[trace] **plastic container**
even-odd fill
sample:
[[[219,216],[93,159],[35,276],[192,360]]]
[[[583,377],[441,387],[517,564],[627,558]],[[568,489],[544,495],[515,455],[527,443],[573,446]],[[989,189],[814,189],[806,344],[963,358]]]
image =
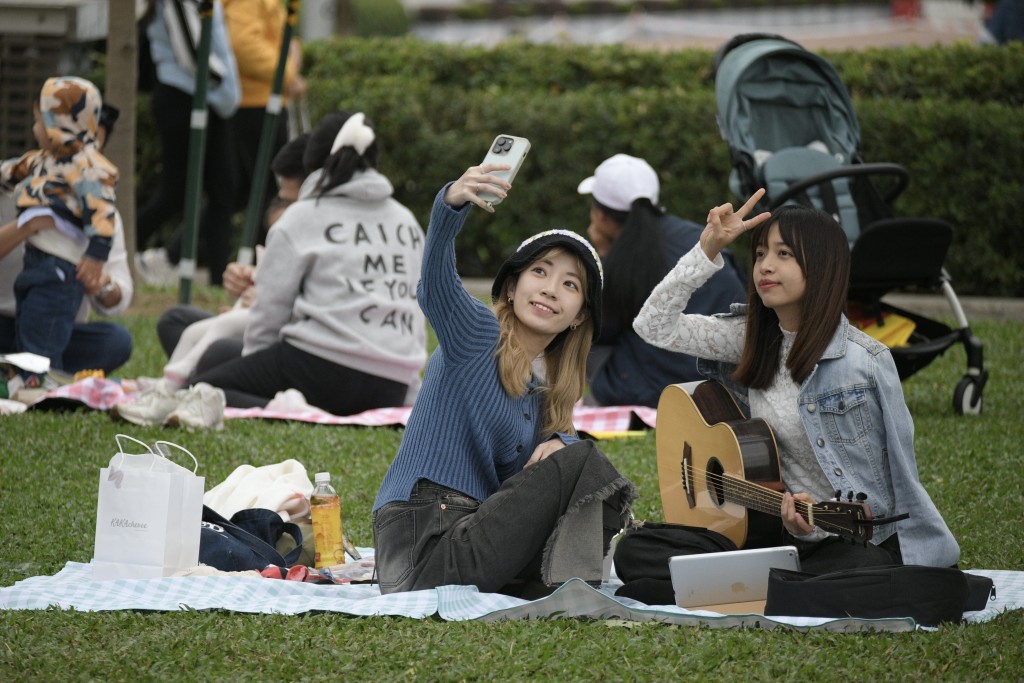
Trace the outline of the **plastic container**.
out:
[[[345,564],[340,496],[330,483],[331,477],[327,471],[315,474],[315,487],[310,499],[312,523],[314,534],[315,569]]]

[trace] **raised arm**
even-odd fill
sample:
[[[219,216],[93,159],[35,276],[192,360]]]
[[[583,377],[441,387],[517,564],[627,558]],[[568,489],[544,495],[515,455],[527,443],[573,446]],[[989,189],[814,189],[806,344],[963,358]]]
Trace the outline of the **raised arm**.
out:
[[[491,213],[494,208],[478,196],[479,186],[489,183],[487,191],[504,193],[509,186],[507,182],[489,175],[490,171],[508,167],[504,165],[472,166],[459,178],[441,189],[435,199],[427,232],[417,299],[421,309],[437,335],[438,345],[442,352],[456,362],[473,355],[489,344],[486,336],[467,334],[467,330],[479,329],[496,324],[496,319],[488,306],[476,299],[466,291],[456,269],[454,241],[466,220],[471,204]]]

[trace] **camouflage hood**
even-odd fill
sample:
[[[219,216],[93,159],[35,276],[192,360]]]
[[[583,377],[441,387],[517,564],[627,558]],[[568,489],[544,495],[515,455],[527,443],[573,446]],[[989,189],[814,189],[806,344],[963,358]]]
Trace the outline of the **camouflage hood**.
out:
[[[101,95],[95,85],[84,79],[76,77],[53,77],[46,80],[41,91],[39,104],[43,122],[48,137],[57,147],[55,151],[56,156],[66,156],[75,154],[87,147],[96,145],[102,101]]]

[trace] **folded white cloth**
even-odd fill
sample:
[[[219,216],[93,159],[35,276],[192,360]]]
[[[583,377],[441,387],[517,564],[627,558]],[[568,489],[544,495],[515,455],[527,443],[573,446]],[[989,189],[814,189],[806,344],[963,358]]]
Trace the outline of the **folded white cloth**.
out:
[[[286,521],[310,516],[309,497],[313,490],[313,485],[304,466],[296,460],[290,459],[280,463],[258,467],[247,465],[239,466],[222,482],[205,493],[203,503],[229,520],[239,509],[262,508],[276,511]]]
[[[273,399],[265,406],[264,410],[271,412],[285,413],[290,414],[312,414],[329,415],[330,413],[308,403],[304,395],[298,389],[292,388],[277,393]]]

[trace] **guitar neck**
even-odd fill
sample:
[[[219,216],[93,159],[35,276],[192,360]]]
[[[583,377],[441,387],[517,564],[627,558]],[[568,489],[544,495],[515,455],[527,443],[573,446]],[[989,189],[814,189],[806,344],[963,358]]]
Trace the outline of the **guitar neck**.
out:
[[[731,475],[721,475],[723,493],[726,501],[740,505],[748,509],[779,517],[783,498],[783,494],[765,487]],[[797,501],[797,510],[806,520],[811,514],[808,504]]]
[[[726,500],[749,509],[777,517],[781,517],[781,506],[783,499],[783,494],[760,485],[729,475],[722,475],[722,490]],[[810,526],[817,526],[825,531],[845,536],[850,536],[849,512],[838,512],[823,504],[813,504],[795,500],[796,511]],[[839,504],[843,505],[857,505],[855,504]]]

